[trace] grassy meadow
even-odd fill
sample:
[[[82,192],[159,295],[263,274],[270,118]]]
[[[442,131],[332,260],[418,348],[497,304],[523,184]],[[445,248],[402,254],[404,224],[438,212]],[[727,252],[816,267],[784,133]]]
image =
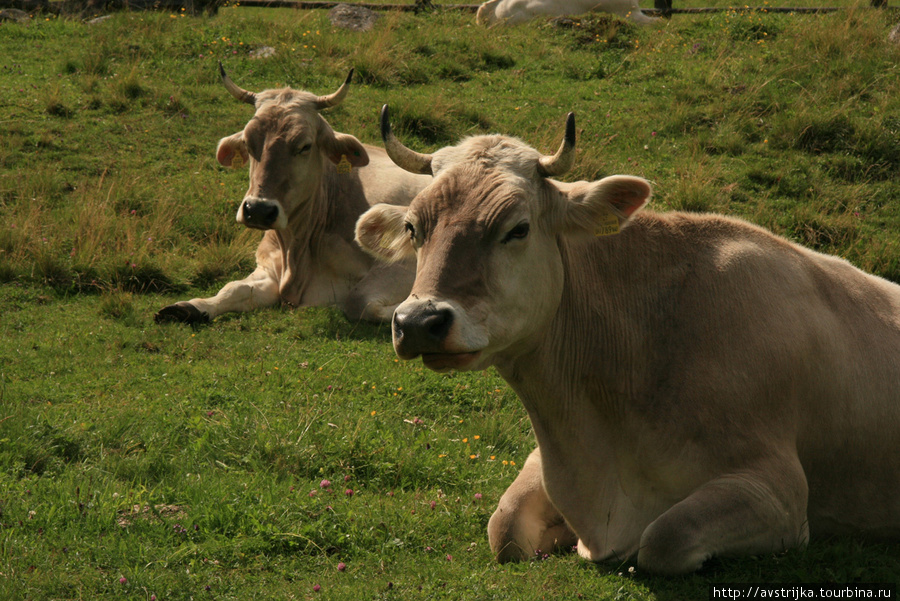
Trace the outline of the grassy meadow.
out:
[[[497,501],[535,444],[523,408],[495,372],[438,375],[394,358],[388,327],[349,322],[333,309],[274,309],[221,317],[205,327],[156,325],[152,314],[170,302],[213,293],[227,281],[249,274],[260,235],[234,222],[248,174],[219,167],[214,157],[217,140],[242,129],[253,110],[231,98],[218,81],[216,62],[221,61],[237,84],[252,90],[288,85],[328,93],[355,67],[355,83],[345,102],[324,115],[336,129],[378,144],[377,111],[390,102],[396,134],[411,147],[428,152],[470,134],[498,132],[516,135],[545,152],[556,150],[567,111],[576,111],[579,153],[572,181],[626,172],[654,182],[654,210],[716,211],[744,218],[815,249],[842,256],[866,270],[900,283],[900,48],[886,39],[900,14],[836,0],[845,10],[829,15],[782,15],[737,11],[676,17],[660,26],[642,29],[600,14],[557,25],[541,20],[513,29],[480,30],[469,12],[383,13],[373,32],[333,30],[324,11],[224,8],[215,16],[187,17],[177,13],[119,13],[98,24],[40,14],[27,24],[0,23],[0,384],[0,599],[183,600],[192,599],[707,599],[710,583],[899,582],[900,545],[818,538],[807,549],[756,558],[715,560],[697,575],[665,579],[643,574],[628,562],[591,565],[568,553],[503,567],[492,562],[485,527]],[[676,7],[729,5],[721,0],[676,2]],[[265,45],[276,50],[268,59],[253,57]]]

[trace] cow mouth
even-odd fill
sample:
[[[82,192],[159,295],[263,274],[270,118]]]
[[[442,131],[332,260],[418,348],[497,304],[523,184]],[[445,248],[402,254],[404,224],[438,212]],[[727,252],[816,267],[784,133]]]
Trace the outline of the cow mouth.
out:
[[[466,370],[481,354],[480,350],[475,352],[453,353],[425,353],[421,354],[424,365],[433,371],[446,371],[451,369],[462,370]]]

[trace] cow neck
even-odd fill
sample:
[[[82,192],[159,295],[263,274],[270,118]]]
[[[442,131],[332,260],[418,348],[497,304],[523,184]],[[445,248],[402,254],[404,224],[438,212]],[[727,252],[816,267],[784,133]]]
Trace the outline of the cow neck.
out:
[[[279,282],[279,291],[283,302],[293,306],[299,306],[314,274],[314,266],[318,253],[318,249],[330,215],[330,210],[325,184],[327,177],[323,176],[321,185],[304,201],[300,201],[288,217],[287,229],[275,231],[275,238],[281,251],[282,265]],[[324,168],[330,167],[330,162]]]
[[[600,415],[607,424],[621,423],[632,399],[640,396],[644,380],[642,355],[647,352],[648,302],[630,295],[637,276],[630,271],[635,235],[625,236],[626,231],[618,236],[582,242],[560,241],[559,247],[564,271],[564,290],[555,315],[532,350],[505,364],[498,363],[499,372],[517,392],[533,421],[556,430],[554,436],[576,436],[587,409]]]

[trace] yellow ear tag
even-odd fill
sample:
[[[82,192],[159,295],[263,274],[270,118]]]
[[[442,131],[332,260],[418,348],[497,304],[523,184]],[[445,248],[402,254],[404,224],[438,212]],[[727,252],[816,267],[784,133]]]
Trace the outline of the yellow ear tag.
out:
[[[241,153],[235,153],[232,159],[231,168],[235,169],[239,169],[243,167],[244,163]]]
[[[614,214],[609,212],[600,219],[595,230],[595,236],[604,236],[613,235],[619,233],[620,229],[618,217]]]
[[[347,174],[351,173],[352,169],[352,165],[347,158],[346,155],[342,155],[341,158],[336,167],[338,174]]]

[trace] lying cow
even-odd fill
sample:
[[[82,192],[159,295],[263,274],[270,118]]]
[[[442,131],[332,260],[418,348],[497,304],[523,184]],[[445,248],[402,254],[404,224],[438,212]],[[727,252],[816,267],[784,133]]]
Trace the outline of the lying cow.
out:
[[[480,5],[476,14],[476,24],[487,26],[498,24],[513,25],[520,24],[540,15],[555,16],[576,15],[591,11],[604,12],[627,18],[633,22],[642,25],[656,23],[658,19],[644,15],[638,5],[638,0],[491,0]]]
[[[255,107],[256,113],[242,131],[219,141],[216,160],[226,167],[239,167],[249,162],[250,186],[237,211],[237,221],[249,227],[266,231],[256,252],[257,268],[248,278],[226,284],[214,297],[188,300],[165,307],[155,315],[156,321],[205,322],[227,312],[244,311],[284,303],[291,306],[338,306],[351,320],[390,320],[394,307],[408,295],[414,276],[414,264],[390,266],[377,263],[353,242],[355,220],[374,203],[408,203],[432,178],[412,174],[396,167],[382,149],[360,143],[354,136],[335,132],[318,111],[340,104],[348,91],[353,71],[337,91],[324,97],[288,88],[252,93],[242,89],[232,82],[219,64],[223,84],[234,97]]]
[[[391,156],[401,167],[436,178],[408,207],[375,205],[357,223],[357,241],[370,252],[389,261],[418,257],[417,276],[409,298],[396,309],[393,321],[394,348],[401,359],[420,357],[432,370],[478,370],[494,366],[519,395],[529,414],[539,445],[501,500],[487,527],[491,547],[501,561],[533,557],[533,552],[576,543],[580,555],[595,561],[636,557],[639,568],[669,575],[697,570],[709,557],[769,553],[806,544],[809,534],[854,533],[900,538],[900,286],[861,272],[841,259],[813,252],[745,222],[717,215],[639,212],[652,194],[649,183],[637,177],[615,176],[592,182],[562,183],[549,178],[565,173],[574,162],[574,117],[570,115],[563,144],[556,155],[545,157],[515,138],[478,135],[428,156],[406,149],[393,137],[384,112],[382,128]]]

